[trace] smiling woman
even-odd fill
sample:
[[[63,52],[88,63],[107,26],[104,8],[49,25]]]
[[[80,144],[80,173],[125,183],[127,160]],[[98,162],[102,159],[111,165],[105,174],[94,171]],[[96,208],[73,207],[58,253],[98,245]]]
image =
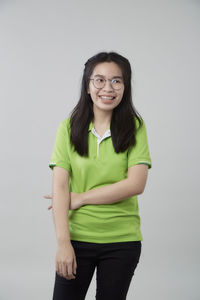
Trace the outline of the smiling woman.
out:
[[[124,84],[122,78],[122,72],[121,70],[116,63],[112,62],[106,62],[99,64],[95,67],[90,79],[90,81],[88,89],[88,95],[89,93],[94,104],[94,108],[98,109],[99,107],[99,98],[101,101],[101,103],[107,104],[112,104],[112,107],[109,105],[109,109],[114,109],[121,102],[124,90]],[[92,86],[91,82],[92,80],[93,84]],[[112,77],[112,79],[109,78]]]
[[[146,184],[148,172],[152,165],[148,144],[145,122],[133,106],[131,92],[131,69],[129,61],[121,55],[115,52],[100,52],[86,62],[82,80],[81,95],[78,103],[72,112],[71,116],[60,122],[57,132],[53,151],[49,166],[57,174],[53,180],[53,196],[53,214],[58,242],[58,246],[56,258],[56,268],[54,292],[54,300],[67,296],[66,299],[84,299],[96,267],[97,269],[97,290],[96,299],[125,299],[133,275],[140,258],[142,236],[140,228],[140,220],[137,196],[143,192]],[[67,186],[65,178],[69,179]],[[74,276],[77,268],[77,273],[75,279]]]

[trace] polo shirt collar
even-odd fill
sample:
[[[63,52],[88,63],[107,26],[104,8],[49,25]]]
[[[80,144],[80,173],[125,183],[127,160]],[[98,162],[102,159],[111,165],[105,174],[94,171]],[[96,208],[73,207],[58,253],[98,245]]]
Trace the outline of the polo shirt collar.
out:
[[[88,132],[91,131],[94,126],[93,122],[91,121],[89,125]]]
[[[91,121],[89,125],[88,132],[92,130],[94,127],[93,121]],[[109,131],[110,133],[110,127],[108,127],[106,131],[106,132]]]

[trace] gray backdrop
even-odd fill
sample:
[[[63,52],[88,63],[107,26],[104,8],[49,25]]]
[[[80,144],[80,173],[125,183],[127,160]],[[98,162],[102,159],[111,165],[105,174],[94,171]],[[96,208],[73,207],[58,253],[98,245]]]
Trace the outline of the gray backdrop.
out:
[[[37,299],[48,300],[52,299],[55,270],[56,238],[52,215],[47,209],[50,201],[43,198],[44,194],[51,193],[52,173],[48,166],[59,122],[66,118],[77,102],[80,94],[80,85],[84,64],[88,58],[100,51],[116,51],[130,59],[133,72],[133,99],[135,106],[146,122],[152,165],[144,193],[138,197],[142,224],[143,244],[141,259],[130,286],[127,299],[148,300],[199,300],[198,282],[199,272],[199,157],[199,86],[200,65],[199,61],[200,43],[199,39],[200,27],[200,1],[120,1],[114,0],[88,1],[41,0],[31,1],[0,0],[0,77],[1,87],[0,91],[1,103],[0,117],[1,127],[1,211],[0,300],[25,299],[33,300]],[[96,275],[95,273],[85,299],[95,299]]]

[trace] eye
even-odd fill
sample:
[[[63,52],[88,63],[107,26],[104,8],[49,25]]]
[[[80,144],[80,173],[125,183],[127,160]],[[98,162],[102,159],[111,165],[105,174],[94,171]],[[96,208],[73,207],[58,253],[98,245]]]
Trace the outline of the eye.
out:
[[[99,82],[103,82],[105,80],[101,78],[96,78],[95,81]]]
[[[121,83],[122,81],[118,79],[113,79],[113,81],[112,79],[113,83]]]

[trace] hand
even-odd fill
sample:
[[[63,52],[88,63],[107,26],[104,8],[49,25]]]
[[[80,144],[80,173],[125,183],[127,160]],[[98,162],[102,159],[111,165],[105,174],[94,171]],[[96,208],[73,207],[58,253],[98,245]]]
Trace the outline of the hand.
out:
[[[74,192],[70,192],[70,205],[69,210],[74,210],[80,208],[82,206],[83,206],[82,194],[81,193],[79,194]],[[47,199],[53,199],[52,195],[48,195],[50,194],[42,196]],[[50,209],[52,208],[52,205],[51,205],[47,208]]]
[[[74,249],[71,243],[68,243],[68,244],[60,246],[58,246],[56,256],[56,271],[58,275],[64,277],[69,280],[71,279],[75,279],[76,272],[77,266],[76,258],[75,254]]]
[[[49,199],[53,199],[52,195],[48,194],[47,194],[43,196],[44,198]],[[48,210],[52,208],[52,206],[51,204],[48,208]]]
[[[70,208],[68,209],[73,210],[80,208],[83,204],[82,194],[80,193],[70,192]]]

